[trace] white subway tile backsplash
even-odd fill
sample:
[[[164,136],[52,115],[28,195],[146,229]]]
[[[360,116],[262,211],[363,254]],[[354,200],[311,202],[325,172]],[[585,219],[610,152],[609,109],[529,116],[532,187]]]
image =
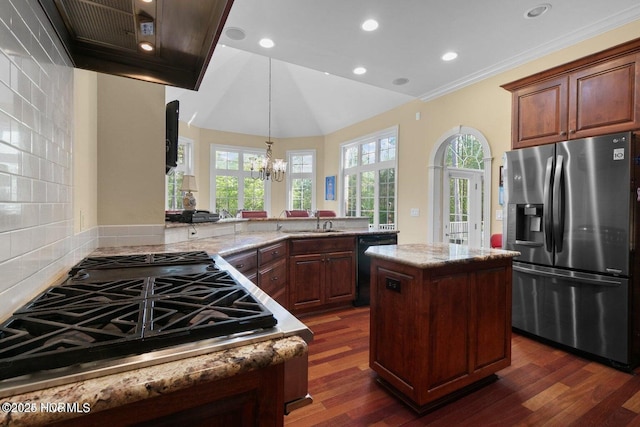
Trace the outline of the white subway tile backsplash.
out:
[[[20,176],[12,176],[12,201],[19,202],[30,202],[32,194],[31,179]]]
[[[11,175],[0,172],[0,202],[7,202],[11,200]]]
[[[11,247],[10,232],[5,232],[0,234],[0,263],[1,263],[7,260],[11,257]]]
[[[72,145],[73,123],[73,68],[37,0],[2,0],[0,4],[0,278],[0,319],[5,317],[55,280],[72,265],[98,246],[98,228],[87,230],[75,237],[73,231]]]

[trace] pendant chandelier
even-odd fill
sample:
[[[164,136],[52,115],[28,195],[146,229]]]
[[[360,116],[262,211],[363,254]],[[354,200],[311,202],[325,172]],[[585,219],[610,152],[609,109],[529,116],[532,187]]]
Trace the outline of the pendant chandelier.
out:
[[[269,69],[268,114],[268,139],[266,142],[267,148],[265,157],[252,160],[250,165],[251,177],[254,179],[269,180],[280,182],[284,179],[287,166],[287,162],[282,159],[273,159],[272,148],[273,143],[270,138],[271,134],[271,94],[272,90],[271,65],[271,59],[269,56]],[[258,176],[253,176],[255,172]]]

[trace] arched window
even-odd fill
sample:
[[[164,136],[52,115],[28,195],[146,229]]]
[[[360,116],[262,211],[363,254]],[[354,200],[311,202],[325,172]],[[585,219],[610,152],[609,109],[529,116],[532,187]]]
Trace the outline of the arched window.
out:
[[[491,155],[488,143],[482,134],[475,129],[459,126],[449,131],[440,138],[431,155],[429,167],[429,175],[433,191],[429,193],[430,220],[428,242],[447,242],[487,247],[489,246],[489,228],[491,193]]]

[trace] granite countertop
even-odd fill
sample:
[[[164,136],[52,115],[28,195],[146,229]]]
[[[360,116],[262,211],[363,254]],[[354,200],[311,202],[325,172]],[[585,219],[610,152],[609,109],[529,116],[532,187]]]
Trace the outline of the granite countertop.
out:
[[[283,362],[304,355],[308,350],[306,342],[298,336],[265,341],[190,358],[128,371],[124,374],[115,374],[0,399],[0,426],[38,426],[116,407],[126,404],[210,382],[253,371]],[[76,405],[61,411],[46,410],[54,405]],[[13,406],[15,411],[7,411]]]
[[[371,231],[367,229],[347,229],[338,231],[330,232],[300,231],[244,232],[216,237],[211,237],[175,243],[156,245],[97,248],[90,256],[100,256],[123,255],[143,253],[151,253],[189,251],[204,251],[210,254],[218,254],[225,256],[251,249],[293,238],[307,238],[311,237],[324,238],[346,236],[356,236],[370,234],[397,234],[397,231]]]
[[[443,243],[434,243],[432,244],[408,244],[394,245],[374,246],[367,249],[366,254],[370,256],[388,260],[421,268],[430,268],[437,267],[459,263],[464,263],[484,261],[503,258],[512,258],[520,255],[519,252],[497,249],[479,248],[475,248],[463,245]]]

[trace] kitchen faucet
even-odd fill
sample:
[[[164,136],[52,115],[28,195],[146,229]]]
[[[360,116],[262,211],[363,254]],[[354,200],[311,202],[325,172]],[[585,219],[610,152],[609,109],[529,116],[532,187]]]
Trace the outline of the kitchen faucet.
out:
[[[316,230],[319,230],[320,228],[320,215],[318,210],[316,210],[314,214],[314,215],[316,218]]]
[[[327,224],[329,224],[329,225],[328,229],[331,230],[333,225],[331,220],[326,220],[323,225],[323,231],[326,231],[327,229]]]

